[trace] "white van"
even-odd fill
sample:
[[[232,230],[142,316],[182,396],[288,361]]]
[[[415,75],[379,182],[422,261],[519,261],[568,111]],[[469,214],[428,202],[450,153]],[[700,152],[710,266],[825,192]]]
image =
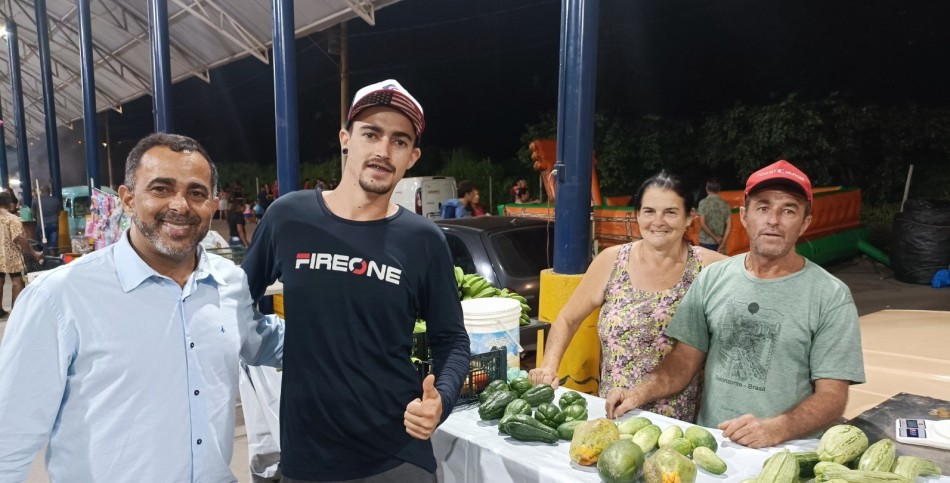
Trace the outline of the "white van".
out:
[[[426,177],[408,177],[399,181],[394,190],[392,197],[393,202],[413,212],[430,219],[440,219],[441,204],[445,201],[457,196],[457,186],[454,178],[442,176],[428,176]]]

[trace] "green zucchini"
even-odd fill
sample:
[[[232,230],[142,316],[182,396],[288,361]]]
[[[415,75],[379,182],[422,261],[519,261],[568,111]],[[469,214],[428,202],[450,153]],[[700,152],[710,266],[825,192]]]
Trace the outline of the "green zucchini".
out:
[[[816,451],[822,461],[829,461],[841,464],[847,463],[855,459],[865,451],[868,447],[868,439],[865,433],[860,429],[851,425],[843,424],[831,427],[821,437],[818,447]]]
[[[798,462],[800,478],[811,478],[815,476],[815,465],[821,461],[816,452],[810,451],[806,452],[792,452],[792,454]]]
[[[793,483],[798,481],[799,477],[799,466],[795,457],[787,449],[769,457],[766,462],[761,472],[756,479],[759,483]]]
[[[888,438],[884,438],[869,446],[867,450],[862,454],[858,460],[857,469],[868,471],[890,471],[896,461],[896,445],[894,441]]]

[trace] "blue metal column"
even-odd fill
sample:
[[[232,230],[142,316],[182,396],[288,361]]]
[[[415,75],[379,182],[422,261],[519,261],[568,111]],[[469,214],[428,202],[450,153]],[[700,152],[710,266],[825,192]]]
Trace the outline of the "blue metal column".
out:
[[[169,48],[167,0],[149,0],[148,4],[152,73],[154,127],[156,132],[173,133],[173,123],[171,107],[171,70]]]
[[[81,65],[83,99],[84,135],[87,174],[86,183],[92,182],[92,187],[99,188],[101,184],[99,173],[96,103],[94,69],[94,60],[92,50],[92,39],[90,9],[90,0],[77,0],[78,16],[80,31],[80,43]]]
[[[557,147],[557,195],[555,208],[554,272],[562,274],[579,274],[585,271],[589,261],[591,197],[591,176],[596,69],[599,0],[562,0],[558,114]]]
[[[47,153],[50,176],[51,195],[60,200],[62,196],[62,190],[58,138],[57,120],[55,110],[54,87],[52,77],[49,43],[49,31],[46,4],[46,0],[34,0],[41,69],[42,85],[44,97],[44,103]]]
[[[279,193],[283,194],[299,190],[299,162],[296,67],[294,29],[294,0],[273,0],[273,50],[275,97],[275,108],[278,180]]]
[[[0,103],[0,189],[5,189],[9,188],[9,176],[6,152],[5,127],[5,123],[2,111],[2,103]]]
[[[22,192],[21,199],[22,205],[32,208],[32,179],[30,175],[28,148],[22,92],[22,85],[18,44],[18,36],[16,23],[11,20],[7,20],[8,61],[10,73],[12,96],[14,107],[14,120],[16,128],[17,150],[20,184]]]

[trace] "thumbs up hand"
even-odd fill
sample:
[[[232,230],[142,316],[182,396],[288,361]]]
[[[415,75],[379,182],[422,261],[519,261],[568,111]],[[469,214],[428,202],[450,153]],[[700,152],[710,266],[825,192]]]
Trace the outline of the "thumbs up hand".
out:
[[[442,398],[435,388],[435,376],[431,374],[423,380],[423,391],[422,398],[417,398],[408,404],[404,416],[404,423],[408,434],[417,439],[428,440],[441,419],[442,411]]]

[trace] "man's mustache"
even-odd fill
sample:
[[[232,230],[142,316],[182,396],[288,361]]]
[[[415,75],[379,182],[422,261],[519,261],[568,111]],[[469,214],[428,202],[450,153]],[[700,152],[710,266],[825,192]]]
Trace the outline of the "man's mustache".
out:
[[[156,220],[160,222],[167,222],[180,223],[196,225],[200,224],[200,217],[193,215],[184,215],[171,212],[167,212],[156,216]]]

